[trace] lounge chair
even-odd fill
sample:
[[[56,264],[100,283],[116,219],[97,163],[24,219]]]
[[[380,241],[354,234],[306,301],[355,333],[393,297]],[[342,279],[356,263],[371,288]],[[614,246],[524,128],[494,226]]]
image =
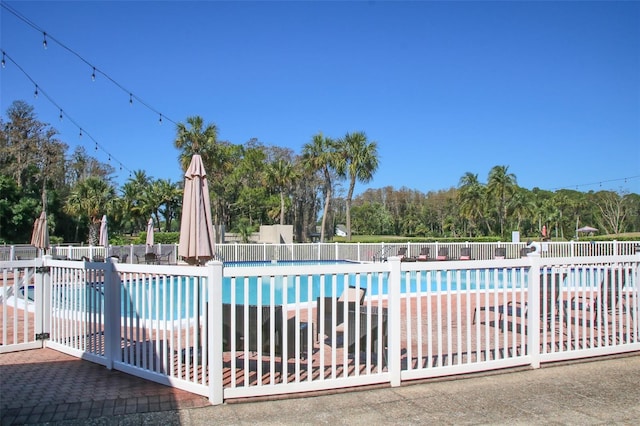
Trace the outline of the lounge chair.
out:
[[[378,344],[382,339],[383,359],[386,358],[387,324],[387,309],[374,306],[369,307],[363,305],[366,290],[349,287],[336,302],[335,320],[337,325],[332,330],[333,318],[333,297],[317,298],[317,320],[316,325],[318,334],[320,338],[320,324],[321,306],[324,305],[324,327],[323,334],[329,338],[324,342],[335,347],[346,347],[348,352],[352,354],[369,350],[373,354],[377,354]],[[333,330],[335,330],[335,340],[333,340]],[[370,346],[366,347],[369,340]],[[370,308],[370,318],[368,312]],[[382,329],[379,328],[381,322]]]
[[[428,261],[429,259],[429,247],[421,247],[421,250],[417,258],[418,261]]]
[[[240,352],[246,350],[256,353],[260,350],[261,354],[270,355],[273,346],[274,356],[283,357],[283,337],[284,333],[283,322],[283,307],[279,305],[273,307],[273,312],[271,306],[258,306],[252,305],[248,306],[248,322],[245,323],[245,305],[239,305],[223,304],[223,351],[230,351],[232,346],[232,318],[234,318],[235,331],[234,335],[235,341],[235,350]],[[287,323],[287,358],[295,357],[295,318],[288,318]],[[301,359],[307,354],[307,322],[301,322],[299,344]],[[258,323],[258,312],[261,312],[261,324]],[[248,335],[244,333],[247,328]],[[261,342],[260,348],[257,341]],[[271,327],[273,321],[273,331]]]
[[[148,264],[158,264],[160,263],[159,258],[156,254],[157,253],[149,252],[151,253],[146,253],[144,257],[145,259],[145,263]]]
[[[461,248],[459,260],[471,260],[471,248],[467,247],[462,247],[464,248]]]
[[[546,315],[547,328],[550,328],[550,324],[552,317],[557,316],[558,308],[558,301],[560,289],[562,283],[566,277],[566,274],[548,272],[540,274],[540,315],[542,319]],[[497,322],[498,327],[502,327],[504,315],[520,317],[521,316],[527,317],[527,302],[523,305],[519,302],[514,302],[510,301],[505,304],[499,305],[475,307],[472,324],[476,323],[476,315],[478,311],[498,312],[499,316]]]
[[[495,249],[494,256],[495,259],[505,259],[506,257],[506,248],[502,247],[499,247]]]
[[[398,256],[402,262],[415,262],[417,259],[414,257],[408,256],[407,253],[407,248],[403,247],[398,250]]]
[[[343,326],[345,306],[350,310],[355,310],[356,306],[360,306],[363,304],[366,292],[366,288],[347,287],[336,301],[336,331],[341,334],[344,330]],[[324,326],[324,333],[330,336],[333,325],[333,297],[318,297],[316,307],[316,329],[318,340],[320,339],[321,327],[320,329],[321,322],[322,306],[324,310],[323,322]]]
[[[523,257],[527,257],[530,251],[530,248],[528,247],[524,247],[520,249],[520,256]]]
[[[448,247],[440,247],[438,250],[437,258],[436,259],[441,261],[444,260],[448,260],[449,258],[449,251]]]
[[[400,247],[398,250],[397,255],[395,255],[401,259],[401,261],[406,259],[404,258],[407,258],[407,248],[405,247]]]
[[[587,314],[594,317],[585,320],[585,325],[589,326],[597,324],[599,314],[602,323],[605,323],[605,315],[609,315],[613,313],[623,297],[623,288],[626,282],[626,271],[613,270],[606,272],[601,281],[599,291],[593,298],[580,296],[575,296],[570,300],[564,301],[564,316],[565,323],[568,323],[568,316],[571,315],[573,319],[573,323],[577,322],[581,325],[583,324],[582,320]],[[633,308],[629,311],[633,314]]]

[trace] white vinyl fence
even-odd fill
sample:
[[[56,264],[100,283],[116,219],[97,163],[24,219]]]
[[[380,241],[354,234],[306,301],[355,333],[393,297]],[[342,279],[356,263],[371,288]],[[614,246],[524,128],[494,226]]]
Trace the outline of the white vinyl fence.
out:
[[[395,256],[402,249],[406,250],[406,256],[416,259],[422,250],[428,250],[430,260],[435,260],[442,249],[446,251],[448,260],[459,259],[463,249],[468,249],[471,258],[477,260],[489,260],[501,257],[508,259],[516,259],[527,255],[523,251],[529,246],[524,242],[468,243],[409,242],[405,243],[308,243],[274,244],[260,243],[242,244],[236,243],[215,245],[217,259],[226,263],[259,261],[346,260],[365,262],[385,261],[388,257]],[[53,246],[49,252],[56,260],[90,260],[103,261],[109,257],[118,257],[119,263],[142,264],[180,264],[177,244],[155,244],[153,248],[154,256],[150,259],[145,257],[147,249],[145,245],[112,246],[106,248],[101,246]],[[631,255],[640,249],[640,242],[626,241],[586,242],[576,241],[568,242],[535,242],[542,257],[573,257]],[[22,245],[20,246],[0,246],[0,261],[35,259],[41,254],[34,246]]]
[[[404,381],[528,365],[536,367],[545,362],[640,350],[639,281],[640,254],[567,257],[548,257],[533,255],[508,259],[433,261],[401,262],[399,257],[389,256],[386,262],[309,263],[286,266],[271,261],[257,266],[227,266],[215,261],[204,267],[59,260],[49,257],[0,263],[2,279],[0,291],[2,324],[0,352],[46,346],[144,378],[207,396],[214,405],[228,399],[333,389],[384,383],[399,387]]]

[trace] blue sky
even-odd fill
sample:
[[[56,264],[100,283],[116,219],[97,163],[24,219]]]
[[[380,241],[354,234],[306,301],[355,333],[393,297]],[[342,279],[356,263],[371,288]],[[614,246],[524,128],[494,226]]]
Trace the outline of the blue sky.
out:
[[[317,131],[337,138],[354,131],[365,131],[369,139],[378,143],[381,164],[372,182],[356,186],[356,192],[387,186],[406,187],[424,192],[452,188],[466,172],[476,173],[483,183],[493,165],[507,165],[523,188],[595,190],[608,189],[640,193],[640,2],[255,2],[177,1],[103,2],[3,1],[39,28],[35,29],[0,7],[0,47],[39,85],[40,95],[34,98],[35,85],[9,59],[0,73],[0,107],[3,117],[13,100],[22,99],[34,106],[39,119],[58,129],[61,139],[72,147],[81,145],[102,161],[111,161],[118,171],[117,183],[125,182],[131,170],[144,169],[151,177],[182,180],[174,143],[176,122],[184,122],[188,116],[199,115],[219,127],[219,138],[239,145],[255,137],[264,144],[289,147],[297,154]],[[55,42],[52,37],[114,80],[118,86],[99,73],[92,82],[92,67]],[[129,101],[129,91],[147,104]],[[42,94],[42,90],[65,112],[60,122],[60,109]],[[45,50],[42,31],[50,35]]]

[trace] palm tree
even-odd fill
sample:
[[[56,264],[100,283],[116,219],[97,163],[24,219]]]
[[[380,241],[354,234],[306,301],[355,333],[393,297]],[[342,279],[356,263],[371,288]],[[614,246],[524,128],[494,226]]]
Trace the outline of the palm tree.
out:
[[[508,199],[515,191],[517,187],[517,182],[516,177],[513,173],[508,173],[508,166],[499,165],[492,168],[489,174],[487,186],[487,195],[493,198],[493,201],[497,203],[497,210],[500,226],[500,233],[501,237],[504,237],[504,226],[507,213]]]
[[[302,154],[304,164],[309,170],[321,172],[324,178],[324,188],[325,200],[321,228],[320,242],[324,242],[326,222],[332,195],[332,184],[331,173],[335,168],[337,161],[337,155],[335,142],[331,139],[323,136],[321,132],[313,137],[311,141],[303,146]]]
[[[102,179],[95,177],[89,177],[89,178],[79,181],[69,196],[65,209],[69,214],[89,220],[89,238],[88,243],[91,245],[96,245],[98,241],[98,233],[100,224],[101,216],[110,212],[112,204],[116,199],[115,188]]]
[[[170,232],[173,219],[176,218],[181,207],[183,191],[178,184],[166,179],[161,179],[156,182],[156,190],[159,197],[160,203],[158,211],[164,217],[165,223],[165,231]],[[158,221],[158,227],[161,225]]]
[[[535,209],[535,205],[532,201],[527,190],[519,188],[514,194],[509,203],[509,207],[517,219],[516,229],[519,230],[523,221],[526,217],[533,217]]]
[[[136,170],[133,174],[123,186],[121,190],[122,194],[120,201],[123,214],[122,220],[129,227],[131,231],[139,231],[145,229],[146,222],[151,212],[144,201],[147,192],[152,182],[151,178],[147,176],[146,172],[142,170]]]
[[[352,133],[347,133],[344,138],[340,140],[338,150],[339,152],[337,170],[339,175],[348,176],[349,184],[346,201],[346,214],[347,240],[351,242],[351,220],[350,211],[355,185],[357,181],[364,183],[371,181],[379,163],[378,159],[377,144],[375,141],[369,142],[364,132],[356,132]]]
[[[483,212],[484,186],[478,181],[478,175],[467,171],[464,176],[460,178],[458,196],[460,212],[461,215],[469,221],[469,235],[472,236],[472,232],[475,227],[478,220],[482,218]]]
[[[280,225],[284,225],[285,209],[285,193],[291,186],[295,178],[295,172],[292,163],[283,159],[279,159],[268,166],[267,171],[267,179],[271,185],[275,187],[280,192]]]
[[[211,164],[209,160],[212,160],[213,151],[217,142],[217,135],[218,131],[215,124],[207,124],[205,127],[202,117],[198,116],[191,116],[186,119],[189,128],[183,123],[177,123],[177,135],[174,143],[176,148],[181,149],[180,160],[181,165],[184,171],[188,168],[191,158],[195,154],[201,154],[205,167]]]

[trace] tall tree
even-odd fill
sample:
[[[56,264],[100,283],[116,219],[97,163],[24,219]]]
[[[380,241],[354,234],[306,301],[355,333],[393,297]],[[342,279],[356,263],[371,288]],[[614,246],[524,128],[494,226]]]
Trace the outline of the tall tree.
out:
[[[332,171],[336,169],[337,159],[336,143],[330,138],[325,137],[320,133],[314,135],[311,141],[303,146],[303,161],[308,169],[320,172],[323,177],[324,185],[323,190],[325,197],[321,228],[320,242],[324,242],[326,222],[328,216],[333,187],[332,180]]]
[[[596,202],[601,214],[600,226],[608,233],[615,234],[620,233],[623,228],[628,212],[627,204],[629,199],[624,196],[613,191],[599,191],[596,195]]]
[[[339,174],[347,177],[349,183],[346,200],[346,214],[347,240],[351,242],[351,218],[350,211],[356,182],[367,183],[372,180],[374,174],[378,167],[379,162],[377,148],[377,143],[374,141],[369,142],[364,132],[354,132],[352,133],[347,133],[344,138],[340,140],[338,150],[339,152],[337,169]]]
[[[295,178],[293,165],[290,162],[280,159],[269,165],[267,169],[267,178],[271,185],[273,185],[278,191],[280,195],[280,225],[284,225],[285,217],[285,193],[290,190],[292,184]]]
[[[200,154],[206,167],[211,164],[212,156],[215,155],[215,146],[217,142],[218,131],[216,125],[211,123],[205,126],[203,118],[199,116],[191,116],[186,119],[187,124],[181,123],[177,123],[177,134],[174,143],[175,147],[181,150],[179,158],[183,171],[186,171],[194,154]]]
[[[504,230],[505,220],[507,216],[508,198],[515,193],[517,185],[516,175],[508,172],[508,166],[498,165],[493,167],[489,173],[487,188],[487,193],[494,203],[495,203],[500,225],[500,233],[501,237],[504,237]]]
[[[458,201],[461,215],[468,220],[469,228],[469,236],[473,236],[474,230],[476,229],[477,223],[483,215],[484,186],[478,181],[478,175],[468,172],[461,177],[459,182]]]
[[[98,241],[98,232],[102,215],[110,213],[114,201],[116,197],[115,188],[103,179],[95,177],[90,177],[79,182],[71,192],[65,207],[67,212],[72,215],[88,220],[89,230],[89,238],[88,243],[91,245],[96,245]]]

